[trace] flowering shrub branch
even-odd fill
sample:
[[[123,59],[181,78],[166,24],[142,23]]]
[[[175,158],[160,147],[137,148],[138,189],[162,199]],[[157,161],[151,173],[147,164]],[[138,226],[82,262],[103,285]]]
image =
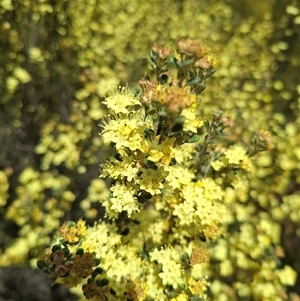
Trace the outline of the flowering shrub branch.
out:
[[[229,207],[223,201],[226,187],[244,182],[244,172],[251,172],[251,157],[264,150],[272,148],[271,136],[265,132],[254,137],[254,145],[245,146],[240,143],[227,147],[222,142],[228,134],[224,131],[234,125],[232,119],[221,111],[213,111],[211,119],[202,117],[200,94],[205,90],[206,82],[214,73],[217,59],[207,47],[192,39],[179,40],[176,51],[157,44],[151,48],[150,55],[153,76],[143,78],[139,81],[140,91],[132,91],[127,87],[114,90],[103,102],[111,112],[101,122],[103,142],[111,146],[113,155],[101,166],[101,177],[111,179],[110,193],[102,203],[106,209],[106,216],[109,222],[100,221],[92,227],[86,228],[82,220],[61,227],[59,237],[52,248],[46,251],[46,258],[38,262],[38,266],[51,276],[55,276],[57,281],[69,287],[80,285],[86,299],[99,301],[106,300],[170,300],[177,301],[206,299],[206,290],[209,284],[204,267],[209,260],[206,241],[218,239],[226,225]]]

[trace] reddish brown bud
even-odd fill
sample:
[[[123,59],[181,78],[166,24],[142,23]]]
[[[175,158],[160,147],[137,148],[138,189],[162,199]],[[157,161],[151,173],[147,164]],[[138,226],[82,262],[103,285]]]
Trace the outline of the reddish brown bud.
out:
[[[178,52],[182,54],[184,54],[188,56],[194,56],[200,59],[201,58],[206,54],[208,49],[206,47],[202,47],[198,41],[193,39],[183,39],[178,42]]]

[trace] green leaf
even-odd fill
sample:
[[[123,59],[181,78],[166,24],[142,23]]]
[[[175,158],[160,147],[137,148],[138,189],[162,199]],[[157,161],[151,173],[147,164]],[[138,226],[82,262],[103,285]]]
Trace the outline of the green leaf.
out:
[[[84,249],[80,248],[76,251],[76,255],[78,255],[83,256],[84,252]]]
[[[201,79],[198,77],[194,77],[196,78],[193,78],[189,80],[186,82],[186,86],[196,85],[200,83],[201,83]]]
[[[174,57],[176,56],[170,55],[168,59],[169,59],[169,61],[175,69],[178,69],[179,68],[178,64],[178,60]]]
[[[38,268],[43,269],[44,267],[48,267],[46,263],[42,260],[38,260],[37,263]]]
[[[210,123],[209,122],[206,118],[204,121],[204,124],[207,130],[208,131],[210,127]]]
[[[186,141],[189,143],[194,143],[200,140],[200,136],[195,134],[196,135],[194,135]]]

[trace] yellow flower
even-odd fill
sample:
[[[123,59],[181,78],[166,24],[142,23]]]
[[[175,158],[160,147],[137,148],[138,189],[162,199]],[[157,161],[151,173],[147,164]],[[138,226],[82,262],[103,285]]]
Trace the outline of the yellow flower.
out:
[[[160,167],[156,170],[149,168],[140,168],[141,175],[140,179],[136,182],[140,185],[140,189],[149,192],[151,195],[160,194],[162,189],[164,188],[163,182],[165,179],[167,174],[165,170],[161,167]]]
[[[201,279],[197,281],[192,278],[189,278],[188,282],[191,293],[195,295],[198,294],[200,297],[205,295],[205,292],[207,288],[208,283],[205,279]]]
[[[220,188],[222,187],[215,182],[217,181],[215,181],[210,178],[206,178],[201,181],[197,181],[200,182],[203,186],[203,196],[208,200],[222,200],[224,195],[224,191]]]
[[[283,270],[276,270],[276,273],[279,278],[282,285],[289,286],[293,286],[295,283],[297,277],[297,273],[289,266],[285,265]]]
[[[130,92],[127,87],[120,87],[117,89],[113,90],[110,94],[103,102],[104,104],[116,114],[122,113],[126,114],[130,112],[130,108],[136,105],[141,105],[140,101],[136,98],[134,96],[133,92]]]
[[[159,141],[161,136],[157,136],[154,141],[148,141],[146,142],[149,150],[148,151],[150,155],[146,158],[151,161],[154,162],[160,162],[165,165],[169,165],[171,160],[174,156],[174,148],[173,146],[176,140],[174,137],[170,138],[168,137],[163,140],[164,141]]]
[[[132,186],[128,184],[126,185],[122,183],[118,182],[116,182],[116,184],[112,187],[111,188],[112,193],[113,191],[113,196],[110,198],[111,202],[110,206],[110,210],[117,212],[127,211],[128,216],[130,217],[133,212],[135,212],[139,211],[139,207],[136,196],[136,189]]]
[[[134,114],[130,118],[126,115],[127,116],[116,116],[107,118],[107,120],[102,121],[102,137],[105,143],[110,143],[112,142],[116,144],[116,150],[118,151],[127,148],[133,151],[136,150],[141,150],[145,149],[146,140],[144,136],[144,131],[147,129],[152,128],[153,124],[149,118],[145,120],[143,119],[144,117],[140,114]]]
[[[195,108],[196,103],[195,103],[189,107],[185,108],[181,113],[181,115],[182,115],[186,118],[183,125],[183,131],[190,131],[196,133],[199,128],[203,126],[204,122],[196,115],[196,106]]]
[[[81,218],[76,224],[72,222],[68,224],[66,223],[63,224],[60,228],[60,233],[65,242],[70,243],[75,243],[77,242],[84,237],[85,237],[86,233],[86,229],[85,220],[84,222]]]
[[[178,251],[170,247],[164,249],[154,249],[150,254],[150,261],[155,261],[162,266],[161,271],[159,275],[164,285],[172,285],[175,289],[184,282],[181,265],[181,257]]]
[[[226,159],[225,161],[223,157],[221,160],[212,161],[211,164],[211,165],[215,171],[219,171],[220,170],[227,165],[226,163]]]
[[[194,221],[194,213],[195,215],[194,203],[188,200],[187,200],[180,204],[175,204],[174,207],[173,214],[174,216],[178,216],[180,225],[189,225],[193,223]]]
[[[190,258],[190,262],[192,266],[193,265],[206,262],[209,260],[208,251],[208,250],[204,248],[200,248],[199,246],[195,245],[194,244]]]
[[[228,161],[228,164],[235,165],[237,165],[246,170],[248,170],[249,169],[251,165],[251,161],[249,157],[247,155],[247,150],[241,145],[234,145],[224,152],[224,154]]]
[[[108,176],[113,179],[119,179],[126,178],[128,182],[131,182],[136,176],[138,172],[138,168],[135,163],[136,159],[134,156],[122,156],[122,161],[117,160],[113,158],[110,158],[110,160],[102,164],[101,167],[102,170],[101,177],[106,177]]]

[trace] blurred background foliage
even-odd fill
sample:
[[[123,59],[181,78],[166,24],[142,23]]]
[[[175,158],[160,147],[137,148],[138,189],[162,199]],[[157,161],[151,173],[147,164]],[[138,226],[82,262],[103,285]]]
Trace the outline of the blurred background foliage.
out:
[[[51,0],[2,0],[0,4],[1,33],[0,38],[1,54],[1,97],[1,148],[0,165],[1,213],[1,265],[17,264],[28,265],[41,255],[54,232],[64,220],[76,220],[81,216],[92,222],[104,215],[98,201],[105,197],[106,185],[99,178],[99,165],[109,153],[100,141],[98,123],[105,113],[100,101],[116,84],[137,87],[137,82],[149,69],[147,53],[155,41],[173,47],[178,39],[185,37],[197,38],[207,44],[219,58],[217,70],[202,98],[202,117],[209,115],[212,109],[220,109],[234,118],[237,125],[228,138],[241,137],[246,143],[257,129],[268,130],[274,135],[276,149],[258,155],[254,162],[256,175],[247,179],[243,187],[227,188],[225,201],[232,207],[232,222],[224,235],[211,250],[212,260],[207,272],[213,282],[211,292],[214,300],[273,300],[280,292],[266,288],[277,267],[290,266],[298,273],[297,283],[281,296],[283,300],[296,300],[300,285],[299,273],[300,269],[300,197],[299,193],[300,173],[299,97],[300,93],[299,72],[299,36],[300,10],[298,1],[218,0],[151,0],[147,1],[121,0]],[[245,240],[246,235],[254,236],[253,247],[247,247]],[[255,256],[251,252],[254,245],[259,248]],[[241,252],[247,260],[241,262],[238,257]],[[219,249],[228,250],[220,257]]]

